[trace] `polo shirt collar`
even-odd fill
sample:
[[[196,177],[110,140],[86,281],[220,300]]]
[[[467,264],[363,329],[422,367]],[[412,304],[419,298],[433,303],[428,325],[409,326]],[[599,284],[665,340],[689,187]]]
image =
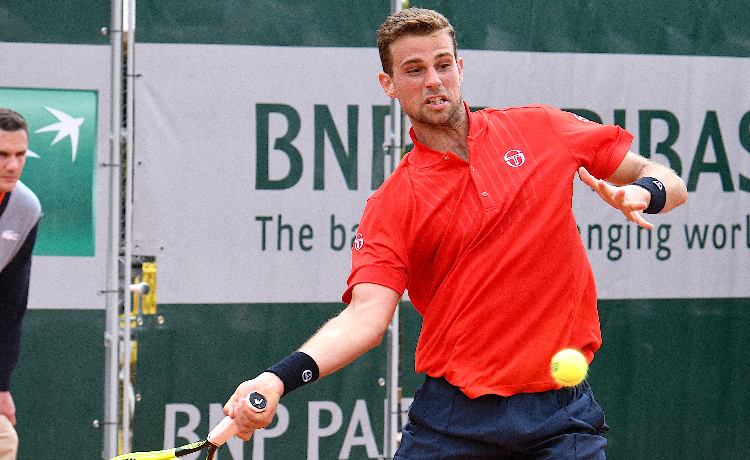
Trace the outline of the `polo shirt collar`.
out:
[[[417,141],[412,127],[408,132],[415,147],[409,154],[410,163],[419,166],[428,166],[438,161],[443,159],[444,153],[432,149]],[[469,120],[469,132],[468,137],[470,140],[477,137],[485,130],[487,122],[485,116],[479,112],[471,112],[467,103],[463,100],[463,104]]]

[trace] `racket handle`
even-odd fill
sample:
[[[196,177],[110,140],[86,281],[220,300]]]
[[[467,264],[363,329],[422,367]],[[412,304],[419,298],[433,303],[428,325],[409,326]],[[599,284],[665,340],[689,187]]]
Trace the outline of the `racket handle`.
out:
[[[209,434],[207,438],[208,442],[218,447],[222,445],[237,432],[237,427],[232,418],[226,416]]]
[[[237,427],[232,418],[227,416],[209,433],[207,441],[216,446],[221,446],[231,437],[237,432]],[[247,405],[253,410],[257,412],[262,412],[266,406],[266,398],[261,394],[257,392],[251,392],[246,399]]]

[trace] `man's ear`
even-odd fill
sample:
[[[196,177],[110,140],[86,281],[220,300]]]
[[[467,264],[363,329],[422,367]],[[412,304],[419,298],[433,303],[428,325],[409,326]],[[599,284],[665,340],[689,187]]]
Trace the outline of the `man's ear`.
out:
[[[378,76],[379,82],[385,94],[392,98],[396,98],[395,92],[393,86],[393,82],[392,77],[386,73],[382,72]]]

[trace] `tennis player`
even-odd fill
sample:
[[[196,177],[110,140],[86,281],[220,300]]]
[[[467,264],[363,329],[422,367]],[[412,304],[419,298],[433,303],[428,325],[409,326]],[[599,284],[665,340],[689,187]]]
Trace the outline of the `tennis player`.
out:
[[[19,181],[25,162],[28,143],[28,126],[24,118],[17,112],[0,107],[0,460],[15,460],[17,455],[18,439],[14,426],[16,422],[15,404],[11,395],[11,374],[19,358],[23,319],[26,312],[32,254],[36,239],[38,223],[41,215],[41,206],[35,194]]]
[[[416,352],[416,372],[427,374],[410,410],[396,459],[605,459],[607,424],[587,382],[572,388],[561,388],[550,375],[549,364],[556,351],[565,348],[581,349],[590,363],[602,343],[592,271],[571,210],[575,174],[630,220],[648,229],[654,227],[642,215],[666,212],[687,201],[685,184],[672,170],[628,151],[633,136],[618,126],[605,126],[544,105],[471,112],[462,98],[463,62],[458,56],[454,30],[445,17],[434,11],[412,8],[391,15],[377,32],[383,71],[378,77],[385,94],[398,99],[412,126],[410,134],[415,147],[367,202],[352,255],[352,271],[342,300],[349,305],[298,350],[251,381],[242,382],[224,408],[239,426],[238,436],[247,441],[254,430],[270,423],[280,396],[348,364],[381,341],[404,289],[424,320]],[[259,415],[237,401],[253,390],[266,394],[269,408]]]

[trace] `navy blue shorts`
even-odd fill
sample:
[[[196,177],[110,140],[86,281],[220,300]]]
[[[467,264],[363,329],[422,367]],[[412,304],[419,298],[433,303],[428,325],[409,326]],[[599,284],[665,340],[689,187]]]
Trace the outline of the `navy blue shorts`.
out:
[[[427,377],[426,381],[418,390],[409,413],[409,421],[404,428],[400,446],[393,460],[484,459],[570,460],[575,459],[604,460],[607,441],[601,434],[609,430],[602,409],[594,399],[590,386],[586,381],[576,387],[537,393],[523,393],[508,397],[489,395],[471,399],[444,379]]]

